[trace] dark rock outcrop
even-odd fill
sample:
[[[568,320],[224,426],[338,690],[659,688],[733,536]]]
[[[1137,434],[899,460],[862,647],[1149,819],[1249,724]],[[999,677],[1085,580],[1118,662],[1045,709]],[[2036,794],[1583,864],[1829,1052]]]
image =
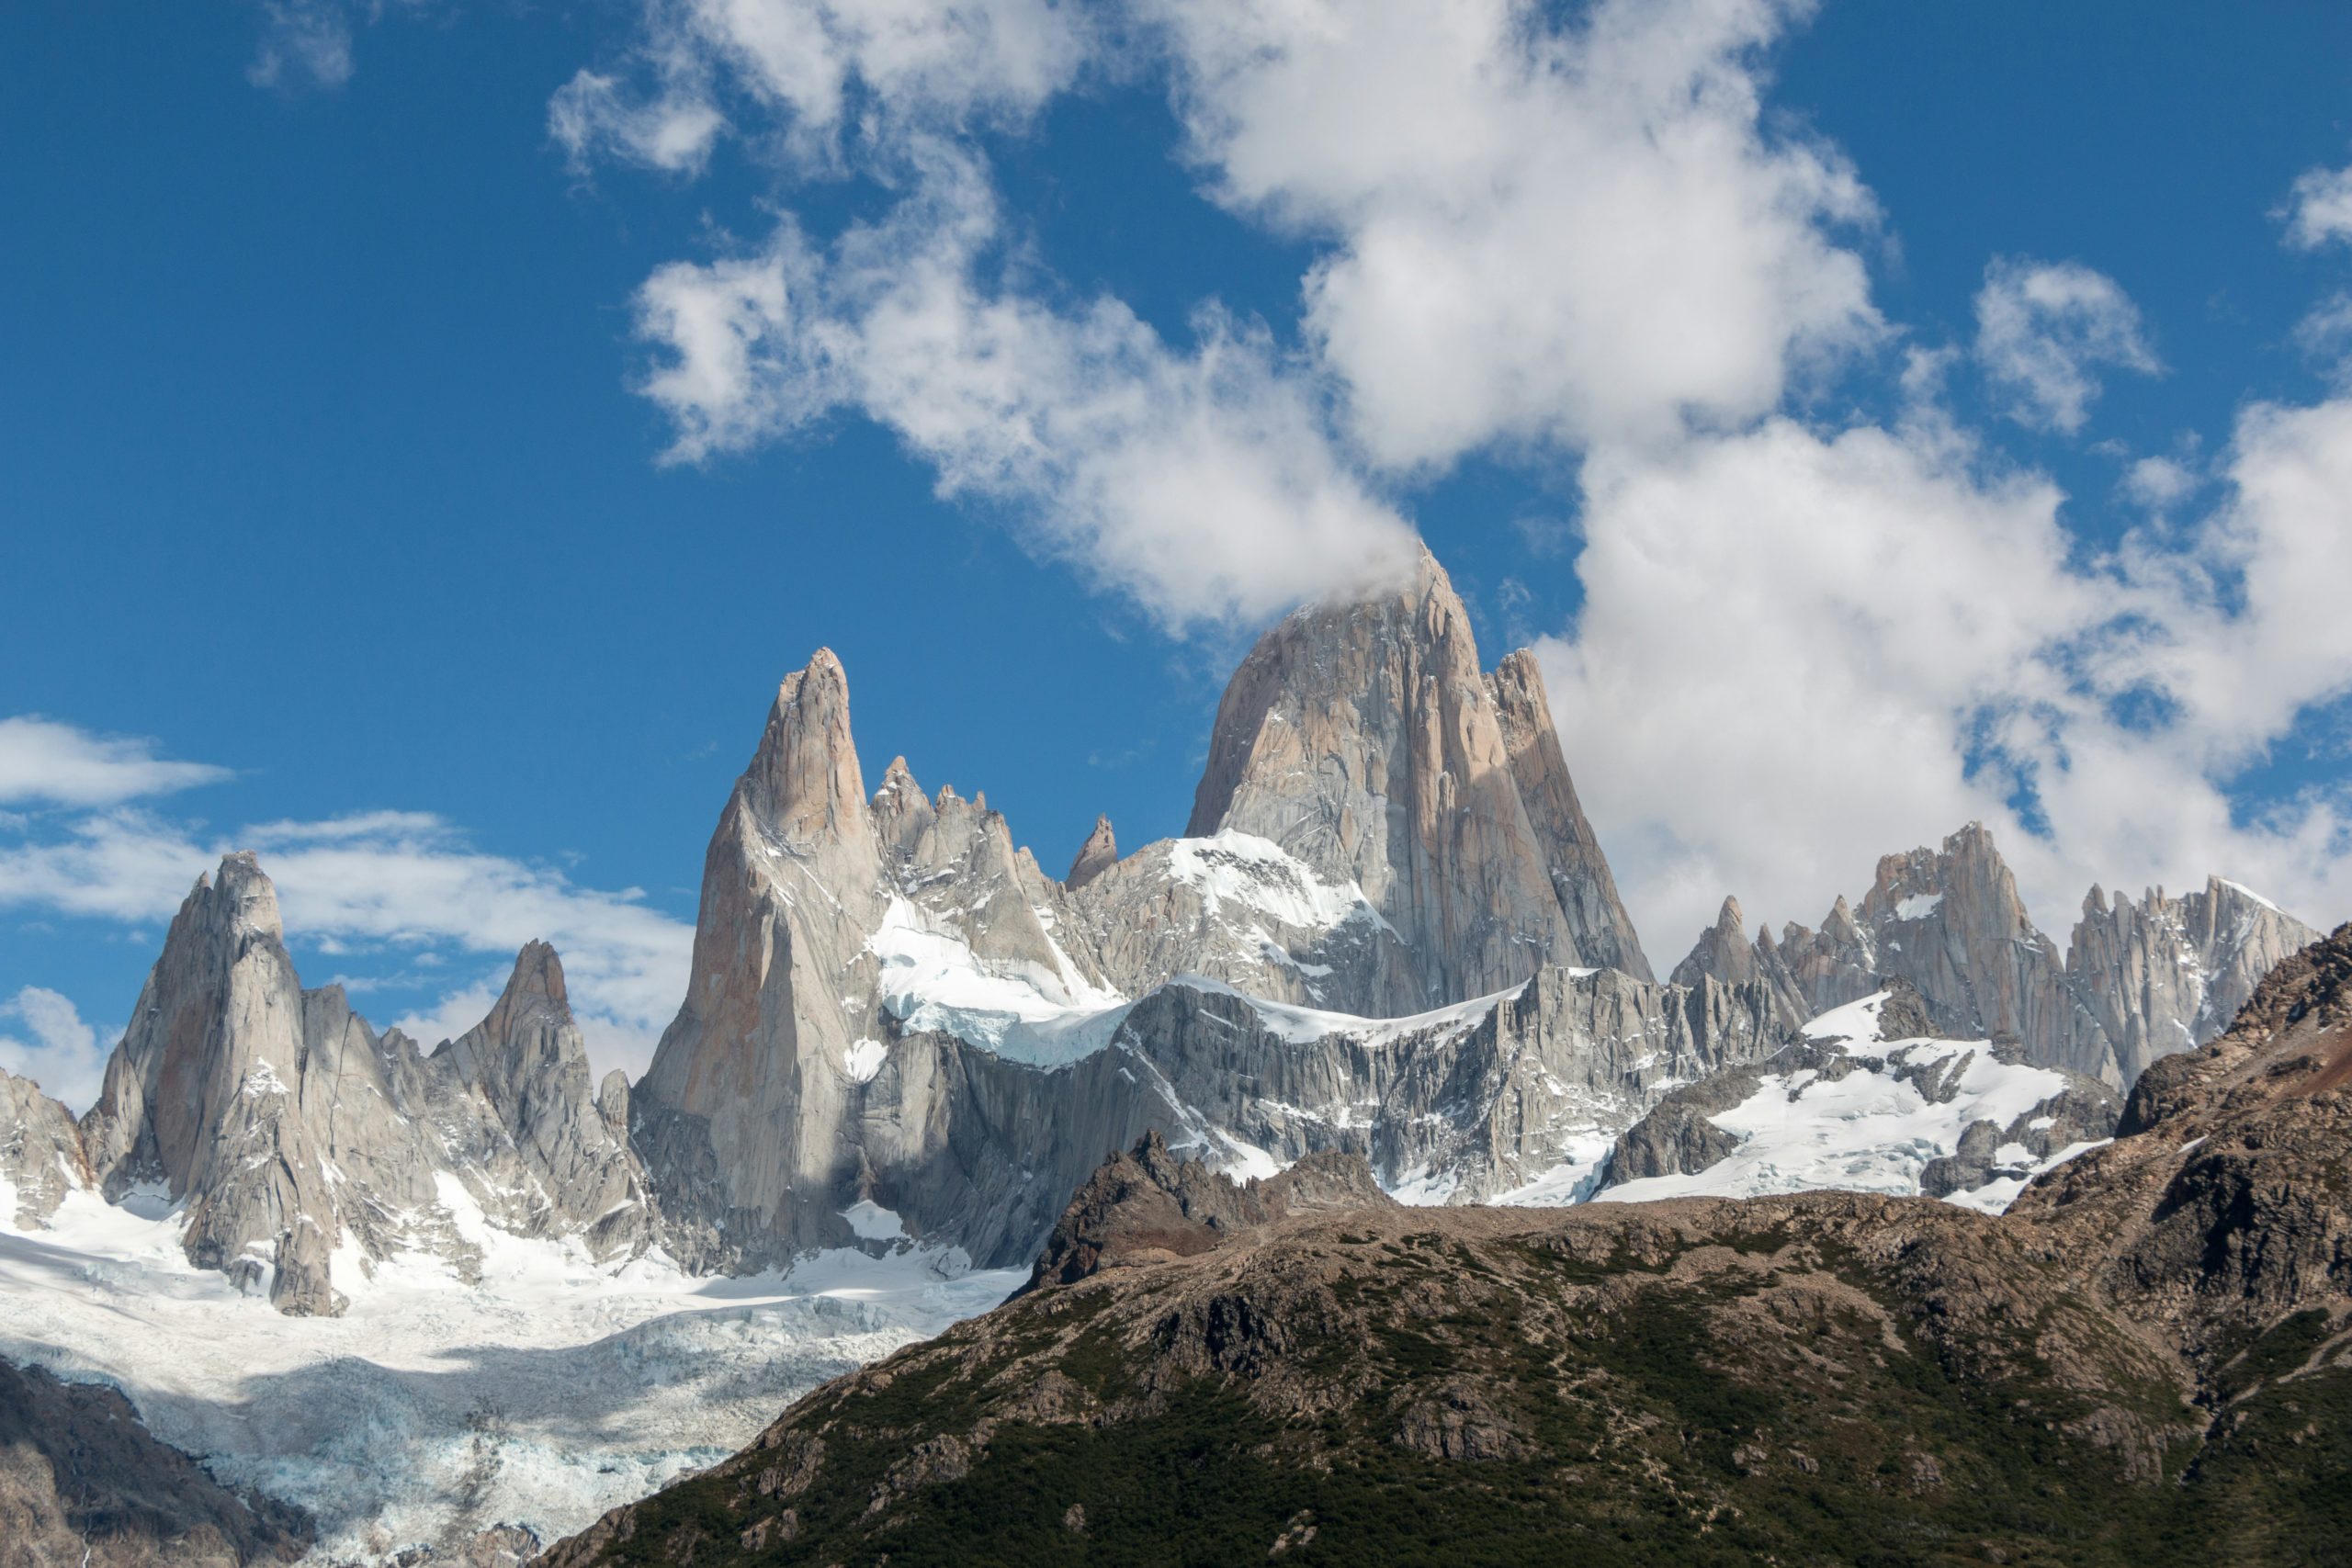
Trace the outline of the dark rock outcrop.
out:
[[[241,1568],[250,1564],[296,1562],[309,1551],[313,1534],[309,1519],[297,1509],[221,1485],[187,1454],[154,1438],[119,1392],[100,1386],[62,1382],[44,1369],[0,1362],[0,1562],[17,1568]]]

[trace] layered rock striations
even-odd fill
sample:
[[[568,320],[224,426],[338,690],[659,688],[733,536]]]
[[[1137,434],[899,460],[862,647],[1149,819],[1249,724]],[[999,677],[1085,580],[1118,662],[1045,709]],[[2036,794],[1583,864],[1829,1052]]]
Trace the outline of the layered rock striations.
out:
[[[2222,1031],[2265,972],[2317,934],[2256,895],[2215,876],[2202,891],[2174,900],[2156,888],[2136,903],[2093,889],[2065,951],[2033,925],[1987,829],[1971,823],[1935,849],[1883,857],[1858,912],[1840,897],[1819,931],[1791,923],[1776,937],[1765,929],[1749,942],[1736,898],[1674,971],[1676,980],[1761,981],[1774,992],[1781,1019],[1792,1024],[1871,994],[1895,977],[1917,986],[1939,1033],[2015,1039],[2029,1060],[2125,1087],[2156,1056],[2202,1043]]]
[[[252,854],[230,854],[185,900],[107,1068],[101,1095],[77,1130],[88,1179],[113,1202],[141,1189],[177,1209],[190,1261],[223,1271],[289,1313],[338,1313],[345,1302],[332,1262],[349,1243],[356,1267],[408,1250],[433,1251],[465,1272],[480,1264],[480,1247],[464,1234],[474,1215],[517,1235],[574,1237],[599,1258],[628,1254],[650,1243],[653,1222],[641,1173],[627,1143],[625,1086],[608,1085],[602,1102],[590,1087],[583,1042],[570,1012],[560,961],[543,942],[524,948],[503,995],[481,1025],[428,1056],[398,1030],[377,1035],[336,987],[304,990],[285,945],[275,890]]]

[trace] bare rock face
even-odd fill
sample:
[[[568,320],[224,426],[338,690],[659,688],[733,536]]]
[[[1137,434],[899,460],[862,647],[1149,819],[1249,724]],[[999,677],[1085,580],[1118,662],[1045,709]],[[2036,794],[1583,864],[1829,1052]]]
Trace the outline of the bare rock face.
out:
[[[533,942],[523,948],[503,995],[481,1025],[436,1049],[425,1066],[438,1090],[435,1121],[464,1139],[447,1151],[496,1224],[520,1235],[577,1235],[595,1258],[635,1254],[652,1238],[654,1220],[641,1170],[628,1146],[626,1077],[608,1073],[603,1091],[592,1097],[584,1043],[570,1010],[560,959],[546,942]],[[451,1100],[462,1100],[471,1115],[452,1114]]]
[[[2320,935],[2247,889],[2215,876],[2201,890],[2173,899],[2160,888],[2146,891],[2137,903],[2119,894],[2109,902],[2099,887],[2091,889],[2069,945],[2065,969],[2075,1000],[2088,1016],[2081,1032],[2098,1032],[2118,1061],[2122,1083],[2131,1084],[2157,1057],[2205,1044],[2230,1026],[2266,976]]]
[[[330,1277],[330,1259],[347,1233],[369,1259],[420,1247],[450,1258],[463,1271],[480,1261],[445,1201],[439,1179],[453,1176],[492,1223],[522,1235],[580,1235],[599,1257],[643,1247],[652,1232],[636,1158],[591,1098],[583,1043],[569,1011],[560,961],[542,942],[525,948],[503,998],[483,1024],[427,1057],[398,1030],[378,1036],[334,987],[304,991],[285,947],[274,888],[252,854],[226,856],[215,878],[199,881],[178,913],[80,1134],[90,1171],[110,1201],[145,1187],[182,1208],[190,1261],[220,1270],[292,1314],[337,1314],[346,1295]]]
[[[1818,931],[1791,923],[1776,941],[1767,930],[1747,943],[1737,900],[1727,899],[1721,918],[1674,971],[1677,980],[1757,978],[1770,987],[1791,1023],[1869,995],[1897,976],[1916,985],[1939,1032],[1957,1037],[2014,1038],[2033,1062],[2127,1086],[2157,1055],[2203,1043],[2220,1032],[2268,969],[2317,934],[2250,892],[2215,877],[2203,891],[2175,900],[2156,888],[2136,903],[2093,889],[2065,952],[2033,925],[1988,831],[1971,823],[1941,845],[1883,857],[1858,913],[1841,897]]]
[[[43,1369],[0,1362],[0,1563],[96,1568],[243,1568],[250,1564],[292,1562],[306,1555],[313,1537],[310,1519],[297,1509],[222,1485],[188,1456],[152,1437],[124,1396],[111,1388],[62,1382]]]
[[[2164,1055],[2143,1073],[2129,1100],[2115,1141],[2041,1177],[2018,1198],[2011,1215],[2045,1238],[2050,1255],[2088,1277],[2100,1298],[2168,1338],[2210,1375],[2226,1372],[2261,1335],[2299,1313],[2340,1328],[2352,1322],[2352,1208],[2345,1201],[2352,1132],[2352,924],[2276,966],[2223,1035],[2199,1050]],[[2293,1371],[2300,1357],[2273,1369]]]
[[[1333,1153],[1309,1156],[1272,1178],[1236,1181],[1201,1161],[1178,1159],[1155,1130],[1146,1134],[1130,1153],[1115,1153],[1091,1174],[1072,1199],[1037,1258],[1026,1291],[1052,1283],[1070,1283],[1101,1270],[1206,1251],[1242,1231],[1294,1213],[1393,1206],[1361,1156]]]
[[[339,1313],[344,1302],[330,1281],[328,1261],[338,1238],[337,1201],[323,1168],[342,1151],[344,1089],[351,1089],[354,1122],[387,1119],[390,1087],[372,1038],[352,1019],[337,990],[306,998],[284,945],[275,890],[250,853],[226,856],[214,882],[199,881],[175,917],[127,1031],[108,1065],[100,1099],[84,1121],[85,1142],[110,1201],[138,1184],[161,1184],[187,1213],[186,1244],[191,1261],[261,1286],[282,1310],[305,1314]]]
[[[14,1193],[14,1223],[21,1229],[44,1225],[71,1190],[95,1186],[76,1122],[62,1104],[43,1095],[36,1083],[0,1070],[0,1183]]]
[[[1426,1179],[1467,1197],[1534,1174],[1557,1156],[1566,1120],[1589,1134],[1593,1111],[1535,1082],[1606,1083],[1604,1118],[1637,1115],[1648,1074],[1777,1047],[1758,1035],[1761,1010],[1652,984],[1561,756],[1532,659],[1482,675],[1464,610],[1434,561],[1415,587],[1361,604],[1304,611],[1263,637],[1228,689],[1190,835],[1121,855],[1104,821],[1060,882],[1045,875],[983,795],[924,791],[902,757],[866,795],[851,728],[846,675],[829,651],[786,681],[708,847],[689,994],[630,1100],[633,1139],[659,1190],[667,1246],[701,1269],[758,1268],[856,1239],[848,1213],[863,1201],[890,1209],[914,1235],[993,1263],[1026,1258],[1103,1148],[1127,1146],[1149,1128],[1240,1167],[1336,1149],[1369,1154],[1385,1179]],[[1508,1022],[1482,1046],[1524,1063],[1474,1070],[1450,1066],[1468,1030],[1430,1023],[1414,1051],[1384,1055],[1364,1046],[1363,1020],[1416,1018],[1436,1003],[1499,1005],[1542,970],[1546,1006],[1597,1009],[1527,1048]],[[1246,998],[1317,1010],[1270,1025]],[[1321,1131],[1286,1107],[1344,1107]]]
[[[1119,857],[1114,834],[1108,816],[1099,816],[1093,829],[1075,857],[1063,881],[1065,886],[1072,891],[1081,888],[1116,863]]]
[[[1578,800],[1553,720],[1551,705],[1532,651],[1523,649],[1508,655],[1487,679],[1514,782],[1535,833],[1536,845],[1548,856],[1546,869],[1585,966],[1615,968],[1645,981],[1653,977],[1592,828]]]
[[[1365,603],[1306,607],[1267,632],[1237,671],[1222,701],[1187,832],[1193,839],[1237,831],[1275,843],[1328,882],[1356,886],[1399,937],[1413,969],[1396,980],[1410,995],[1335,998],[1328,1005],[1362,1013],[1392,1013],[1492,992],[1524,980],[1537,961],[1567,966],[1613,966],[1650,977],[1633,934],[1570,787],[1531,659],[1513,661],[1492,681],[1481,671],[1467,615],[1440,566],[1424,552],[1416,581],[1405,591]]]

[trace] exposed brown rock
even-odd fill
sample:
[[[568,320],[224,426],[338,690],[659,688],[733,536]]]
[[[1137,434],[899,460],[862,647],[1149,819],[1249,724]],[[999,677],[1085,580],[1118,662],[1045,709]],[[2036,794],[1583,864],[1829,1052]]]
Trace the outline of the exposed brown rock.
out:
[[[0,1361],[0,1564],[112,1568],[232,1568],[299,1560],[311,1545],[311,1522],[299,1510],[221,1485],[187,1454],[153,1438],[121,1393],[101,1386],[62,1382],[45,1370]]]
[[[1119,857],[1112,824],[1108,816],[1099,816],[1093,829],[1075,857],[1068,874],[1063,879],[1065,886],[1074,891],[1084,886],[1118,861]]]

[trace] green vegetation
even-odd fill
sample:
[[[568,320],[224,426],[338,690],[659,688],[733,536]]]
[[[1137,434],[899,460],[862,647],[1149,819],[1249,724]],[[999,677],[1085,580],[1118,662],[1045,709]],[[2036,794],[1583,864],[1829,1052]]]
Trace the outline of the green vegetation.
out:
[[[816,1484],[790,1498],[761,1492],[759,1451],[650,1499],[611,1562],[724,1564],[1223,1564],[1266,1562],[1360,1564],[2009,1564],[2317,1563],[2344,1562],[2352,1522],[2352,1371],[2303,1371],[2328,1332],[2324,1314],[2290,1318],[2234,1357],[2234,1388],[2255,1390],[2195,1443],[2197,1419],[2143,1351],[2086,1304],[2053,1291],[2033,1313],[1968,1334],[1906,1310],[1904,1282],[1845,1255],[1775,1272],[1777,1236],[1745,1239],[1743,1265],[1695,1275],[1592,1265],[1519,1241],[1476,1250],[1418,1235],[1362,1255],[1328,1292],[1340,1328],[1302,1328],[1281,1353],[1211,1340],[1327,1397],[1253,1402],[1249,1377],[1196,1377],[1146,1398],[1148,1359],[1164,1352],[1172,1324],[1119,1313],[1112,1291],[1048,1292],[1011,1314],[989,1353],[935,1348],[901,1354],[887,1386],[850,1385],[796,1420],[826,1444]],[[1110,1409],[1106,1418],[1044,1424],[988,1418],[1050,1366]],[[969,1461],[908,1472],[925,1439],[968,1438],[986,1429]],[[1438,1457],[1433,1431],[1476,1436],[1478,1459]],[[1238,1303],[1219,1335],[1253,1332]]]

